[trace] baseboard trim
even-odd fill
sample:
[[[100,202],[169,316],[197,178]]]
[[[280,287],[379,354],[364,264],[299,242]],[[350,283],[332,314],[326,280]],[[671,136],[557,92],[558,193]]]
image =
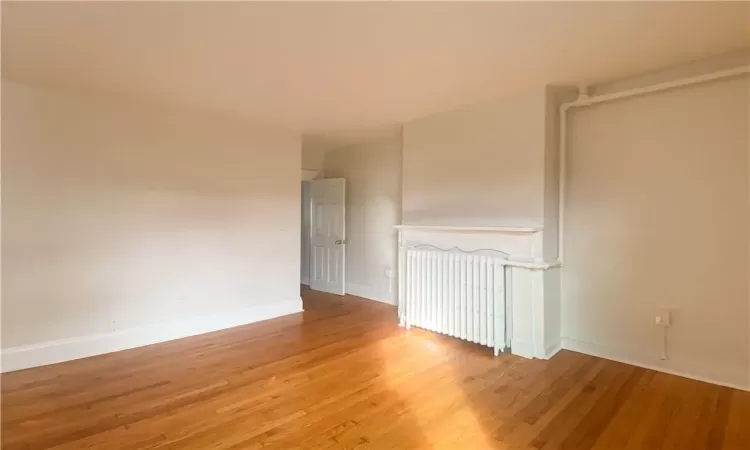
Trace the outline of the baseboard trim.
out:
[[[548,360],[555,356],[562,348],[559,342],[546,348],[545,349],[545,355],[544,359]]]
[[[351,283],[347,283],[345,289],[347,294],[391,305],[397,305],[393,298],[388,298],[387,296],[383,296],[378,290],[370,286],[355,284]]]
[[[262,321],[286,315],[302,312],[302,302],[299,298],[294,300],[266,304],[219,314],[198,317],[167,323],[134,328],[112,332],[52,341],[36,344],[3,349],[1,355],[2,362],[0,372],[7,372],[73,360],[167,341],[211,332]]]
[[[301,277],[301,284],[304,285],[308,286],[310,285],[310,281],[309,276],[303,276],[305,277]]]
[[[626,364],[694,380],[745,391],[750,391],[750,384],[746,385],[739,384],[734,382],[721,380],[710,377],[706,377],[685,371],[675,370],[652,363],[648,362],[646,358],[639,360],[627,355],[623,352],[615,349],[600,345],[563,337],[561,340],[561,347],[564,349],[597,357]]]

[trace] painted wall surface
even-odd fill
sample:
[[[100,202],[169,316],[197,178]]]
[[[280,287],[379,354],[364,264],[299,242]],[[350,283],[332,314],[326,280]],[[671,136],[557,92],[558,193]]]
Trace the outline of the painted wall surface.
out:
[[[562,336],[567,345],[588,352],[714,381],[749,387],[748,279],[749,197],[748,186],[750,78],[746,77],[693,86],[584,108],[573,113],[570,120],[569,173],[566,201],[565,260],[562,269]],[[672,308],[674,325],[668,332],[668,361],[658,360],[662,347],[662,330],[654,325],[654,318],[660,307]]]
[[[325,155],[328,149],[320,148],[309,148],[301,147],[301,167],[303,170],[314,171],[322,171],[324,167],[324,161]]]
[[[286,304],[300,310],[298,275],[300,260],[300,139],[297,135],[259,129],[192,112],[157,109],[108,99],[70,95],[3,82],[3,136],[2,349],[84,336],[94,336],[142,327],[165,326],[185,320],[218,315],[252,317],[252,307],[272,311],[275,304]]]
[[[410,224],[474,226],[542,226],[544,222],[545,174],[545,130],[546,98],[544,88],[537,90],[409,122],[403,128],[403,223]]]
[[[328,152],[325,158],[325,172],[327,178],[343,178],[347,179],[346,190],[346,291],[351,294],[389,303],[396,303],[397,243],[397,234],[393,226],[401,222],[401,135],[387,139]]]

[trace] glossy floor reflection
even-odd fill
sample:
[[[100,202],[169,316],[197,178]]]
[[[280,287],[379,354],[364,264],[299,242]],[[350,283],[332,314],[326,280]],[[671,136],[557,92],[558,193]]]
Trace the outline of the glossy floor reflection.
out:
[[[223,331],[77,361],[2,375],[2,449],[82,448],[113,449],[187,448],[248,449],[344,448],[455,449],[511,448],[516,449],[603,448],[750,449],[750,394],[565,351],[548,361],[528,360],[510,355],[492,356],[492,350],[416,329],[398,329],[394,307],[349,296],[341,297],[304,290],[305,313]]]

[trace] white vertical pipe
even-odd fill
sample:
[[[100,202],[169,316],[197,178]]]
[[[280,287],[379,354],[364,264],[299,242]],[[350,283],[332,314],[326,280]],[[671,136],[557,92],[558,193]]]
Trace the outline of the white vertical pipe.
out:
[[[435,331],[440,331],[440,317],[441,303],[443,303],[443,281],[440,273],[443,267],[443,252],[437,252],[435,255],[435,306],[432,310],[432,326]]]
[[[506,316],[505,312],[506,308],[505,285],[504,281],[505,279],[504,266],[497,264],[494,269],[495,289],[495,301],[494,330],[495,335],[494,352],[496,356],[506,347],[505,324]]]
[[[409,309],[409,288],[411,285],[409,282],[409,251],[401,247],[400,250],[398,272],[398,304],[401,315],[399,318],[401,326],[407,326],[408,319],[409,315],[405,312]]]
[[[481,343],[482,339],[482,275],[482,261],[480,256],[475,256],[475,281],[476,291],[475,295],[476,303],[476,309],[475,313],[476,321],[476,331],[475,342]]]
[[[485,264],[486,266],[485,256],[477,256],[478,261],[477,265],[479,269],[479,343],[483,345],[487,344],[487,275],[484,270]]]
[[[460,313],[461,317],[459,322],[460,326],[460,331],[459,336],[463,339],[467,339],[467,267],[465,259],[465,255],[461,254],[458,257],[459,261],[460,279]]]
[[[491,279],[490,268],[492,257],[484,257],[485,263],[483,268],[482,266],[482,272],[484,276],[484,345],[492,345],[492,341],[490,339],[490,329],[492,329],[492,306],[490,305],[492,302],[492,290],[490,290]]]
[[[558,261],[562,261],[564,253],[563,242],[563,236],[564,208],[566,191],[567,177],[567,112],[573,103],[561,104],[559,113],[560,117],[559,130],[559,158],[558,203],[558,257]]]
[[[406,272],[407,273],[405,251],[401,243],[401,233],[399,232],[398,263],[398,273],[396,282],[398,283],[397,292],[398,317],[400,327],[405,325],[406,298],[405,294]]]
[[[432,325],[432,331],[438,331],[437,321],[436,319],[439,306],[440,287],[439,272],[439,268],[441,252],[433,252],[433,288],[432,307],[430,311],[430,317]]]
[[[448,332],[448,321],[445,320],[448,312],[448,253],[442,253],[440,269],[440,283],[443,288],[443,295],[441,296],[440,309],[440,332],[447,334]]]
[[[411,277],[409,280],[409,289],[411,293],[409,300],[409,308],[406,313],[407,326],[411,326],[416,324],[415,318],[416,320],[417,307],[419,299],[419,263],[417,260],[417,251],[412,249],[413,250],[409,250],[408,257],[411,258]]]
[[[474,255],[469,255],[466,259],[468,260],[469,270],[468,277],[469,289],[467,301],[469,304],[469,340],[472,342],[476,342],[477,338],[477,324],[476,319],[477,315],[476,290],[476,283],[474,280],[474,273],[475,269],[474,262]]]
[[[445,334],[450,335],[449,325],[448,320],[450,308],[450,288],[449,267],[450,261],[449,259],[450,253],[445,253],[444,256],[443,270],[442,275],[444,291],[442,313],[442,332]]]
[[[410,328],[414,309],[414,305],[416,280],[414,276],[414,253],[410,250],[406,250],[406,257],[407,261],[406,272],[406,277],[401,279],[399,283],[406,283],[405,288],[407,292],[406,298],[405,321],[406,328]]]
[[[446,297],[445,282],[446,280],[444,275],[446,253],[440,251],[440,255],[438,267],[438,282],[440,293],[438,300],[438,305],[436,313],[436,327],[441,333],[445,333],[445,329],[443,319],[445,308]]]
[[[494,272],[495,258],[490,256],[487,267],[487,295],[488,299],[487,306],[488,310],[487,325],[488,338],[487,345],[494,346],[494,318],[496,301],[494,289]]]
[[[429,310],[432,297],[432,281],[431,264],[432,254],[428,252],[425,252],[424,268],[425,286],[425,294],[423,297],[422,324],[423,327],[429,329]]]
[[[424,266],[423,262],[424,256],[422,252],[415,250],[415,258],[416,266],[415,281],[417,281],[417,294],[415,299],[416,301],[414,311],[414,325],[421,327],[422,325],[422,316],[425,282],[423,270]]]
[[[433,287],[434,291],[432,307],[431,312],[431,320],[433,331],[438,331],[437,314],[439,306],[440,287],[439,270],[439,266],[440,262],[439,259],[442,253],[440,252],[435,252],[433,260]]]
[[[449,334],[449,321],[451,309],[450,298],[451,289],[450,288],[450,263],[449,259],[450,253],[446,253],[444,256],[443,277],[444,295],[442,325],[443,333]]]
[[[430,331],[435,331],[434,320],[434,312],[436,308],[436,299],[438,294],[437,283],[437,274],[435,269],[439,253],[430,251],[429,253],[430,257],[430,285],[431,293],[429,300],[427,314],[427,321]]]
[[[435,252],[428,252],[429,260],[428,266],[429,276],[429,284],[430,294],[428,298],[426,313],[426,319],[425,319],[428,329],[434,332],[433,321],[433,312],[435,307],[434,303],[436,295],[436,275],[434,269],[436,257]]]
[[[421,283],[420,265],[419,258],[419,253],[414,249],[412,255],[413,261],[412,274],[413,292],[414,294],[411,303],[412,306],[409,315],[412,325],[418,325],[419,302],[421,293],[420,289]]]
[[[466,330],[464,338],[466,340],[470,340],[471,336],[473,321],[471,299],[472,291],[471,284],[472,276],[470,257],[467,254],[464,258],[465,272],[465,305],[464,309],[465,313],[465,328]]]
[[[454,254],[449,252],[448,257],[448,298],[447,313],[448,317],[447,332],[448,336],[455,336],[454,331],[455,307],[455,273]]]
[[[453,258],[453,310],[453,336],[461,336],[460,330],[462,324],[458,321],[461,320],[461,267],[458,263],[458,258],[454,253]]]
[[[431,303],[433,296],[433,289],[432,266],[433,253],[425,251],[425,273],[426,279],[425,283],[426,287],[426,294],[424,299],[423,318],[423,327],[429,329],[430,327],[429,312],[431,308]]]
[[[440,301],[438,304],[438,327],[441,333],[447,333],[447,327],[445,321],[445,312],[447,311],[448,299],[448,289],[445,287],[448,282],[448,278],[445,270],[448,257],[448,253],[440,252],[440,265],[439,269],[440,275]]]
[[[481,288],[479,278],[479,260],[477,256],[473,256],[474,276],[473,284],[474,288],[474,342],[479,342],[481,338],[480,317]]]
[[[429,326],[428,313],[430,305],[432,294],[432,288],[431,281],[432,283],[431,270],[431,259],[432,255],[428,252],[423,252],[424,258],[425,282],[425,291],[423,297],[422,319],[421,317],[422,326],[426,328]]]
[[[467,339],[473,342],[475,341],[475,301],[474,266],[473,255],[467,255],[467,283],[468,287],[467,292],[467,300],[468,308],[467,313],[468,321],[467,323],[468,335]]]
[[[430,286],[431,277],[430,268],[430,253],[422,251],[423,258],[424,284],[424,291],[422,297],[422,304],[420,320],[421,326],[426,328],[428,324],[427,319],[427,312],[429,305],[430,295],[431,291]]]
[[[444,332],[442,325],[442,316],[444,307],[443,304],[445,299],[443,270],[445,253],[443,252],[438,252],[437,271],[437,285],[439,294],[436,299],[436,307],[435,316],[436,314],[435,326],[438,331],[442,333]]]
[[[476,275],[477,281],[477,298],[478,306],[477,304],[478,322],[478,328],[477,342],[482,344],[483,336],[483,287],[484,281],[482,275],[483,270],[483,266],[482,261],[483,257],[477,255],[476,259],[476,263],[477,271]]]
[[[425,262],[425,256],[424,252],[420,250],[417,254],[417,259],[418,270],[416,274],[418,278],[419,282],[418,304],[415,308],[416,312],[415,319],[416,323],[421,327],[423,323],[422,317],[426,292],[426,281],[424,272]]]
[[[423,281],[423,287],[422,302],[420,314],[420,321],[421,327],[426,327],[427,324],[426,319],[427,315],[426,313],[428,305],[430,290],[429,253],[422,251],[422,259]]]
[[[424,316],[425,304],[427,296],[428,284],[427,275],[425,271],[426,265],[426,259],[427,255],[424,251],[420,250],[418,254],[419,266],[419,270],[420,290],[418,312],[417,316],[418,326],[423,328],[424,324]]]

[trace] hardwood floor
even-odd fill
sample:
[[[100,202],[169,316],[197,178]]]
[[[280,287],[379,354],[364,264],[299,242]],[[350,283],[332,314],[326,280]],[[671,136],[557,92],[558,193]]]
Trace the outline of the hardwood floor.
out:
[[[145,449],[160,448],[283,449],[396,448],[487,449],[491,448],[568,449],[750,449],[750,394],[565,351],[548,361],[528,360],[510,355],[492,356],[492,350],[418,330],[398,329],[394,307],[351,297],[338,297],[306,291],[304,313],[196,337],[96,357],[2,375],[2,449]]]

